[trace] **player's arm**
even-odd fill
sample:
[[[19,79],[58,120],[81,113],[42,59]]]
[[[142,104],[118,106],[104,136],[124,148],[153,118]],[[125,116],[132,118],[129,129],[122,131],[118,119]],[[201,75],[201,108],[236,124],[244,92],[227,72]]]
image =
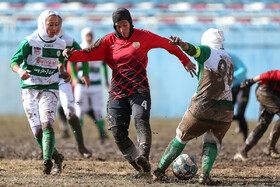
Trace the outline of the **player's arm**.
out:
[[[81,50],[74,50],[74,48],[70,49],[65,49],[63,52],[63,56],[72,62],[76,62],[93,61],[105,61],[108,50],[108,45],[106,41],[105,42],[104,38],[103,36],[102,40],[99,39],[99,40],[94,43],[98,42],[98,44],[94,49],[94,47]]]
[[[267,81],[272,81],[270,80],[276,81],[280,81],[280,70],[271,70],[273,71],[268,71],[260,75],[259,76],[259,80],[262,81],[262,80]]]
[[[182,39],[176,36],[170,36],[170,43],[174,45],[179,45],[182,50],[189,55],[195,58],[198,63],[202,64],[210,57],[211,51],[210,47],[208,46],[195,46],[187,42],[183,42]]]
[[[261,81],[259,82],[264,81],[269,81],[273,80],[276,81],[280,81],[280,70],[271,70],[273,71],[268,71],[259,75],[255,76],[255,77],[250,79],[246,79],[241,83],[240,87],[242,88],[246,87],[250,87],[255,83]]]
[[[102,64],[104,68],[104,73],[106,85],[107,88],[109,88],[109,83],[108,72],[106,62],[105,64],[104,60]]]
[[[19,74],[20,78],[23,80],[25,80],[29,78],[30,77],[29,73],[32,71],[23,69],[20,67],[20,63],[21,65],[25,59],[26,60],[28,55],[31,54],[31,48],[29,44],[27,39],[24,39],[21,43],[18,49],[14,55],[11,60],[10,66],[12,70],[13,71]]]
[[[89,66],[88,61],[84,61],[86,62],[81,62],[82,64],[82,68],[83,74],[81,78],[81,80],[85,85],[87,89],[89,87],[91,82],[90,83],[89,74]],[[71,72],[74,82],[78,83],[77,79],[77,75],[75,69],[75,63],[71,62]],[[74,41],[72,45],[72,49],[73,48],[76,50],[80,50],[82,49],[79,44],[75,41]]]
[[[60,76],[64,79],[64,82],[69,82],[71,79],[71,77],[68,72],[65,71],[65,63],[64,65],[65,60],[63,56],[61,55],[59,58],[58,68]]]

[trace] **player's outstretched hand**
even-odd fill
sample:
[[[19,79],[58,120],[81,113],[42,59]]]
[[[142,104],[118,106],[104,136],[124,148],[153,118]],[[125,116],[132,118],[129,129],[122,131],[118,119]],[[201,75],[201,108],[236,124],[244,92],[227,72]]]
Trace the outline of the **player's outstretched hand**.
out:
[[[256,82],[252,79],[246,79],[241,83],[240,88],[245,88],[245,87],[249,88]]]
[[[187,71],[187,73],[188,71],[193,78],[194,75],[197,76],[196,71],[196,65],[190,61],[185,67],[185,68]]]
[[[171,36],[169,37],[170,39],[169,43],[173,45],[178,45],[182,48],[180,49],[187,50],[189,46],[188,45],[188,44],[182,41],[182,39],[176,36]]]
[[[64,82],[70,82],[71,78],[70,74],[68,72],[64,72],[60,74],[61,76],[64,80]]]
[[[88,76],[82,76],[81,80],[85,85],[87,89],[90,85],[91,83],[91,82]]]
[[[68,57],[69,59],[72,54],[74,50],[74,48],[71,49],[67,48],[65,50],[64,48],[63,55],[64,57],[68,59]]]
[[[25,70],[21,69],[21,72],[19,74],[21,79],[24,80],[28,79],[30,77],[29,73],[32,71],[28,70]]]

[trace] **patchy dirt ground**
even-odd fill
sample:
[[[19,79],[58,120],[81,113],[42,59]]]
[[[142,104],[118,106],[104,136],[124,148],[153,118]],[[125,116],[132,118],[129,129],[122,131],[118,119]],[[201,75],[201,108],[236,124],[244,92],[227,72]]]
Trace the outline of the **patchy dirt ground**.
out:
[[[110,138],[102,145],[99,139],[96,126],[86,117],[83,129],[86,145],[93,153],[93,157],[89,159],[83,159],[78,153],[73,135],[68,139],[56,139],[56,147],[65,157],[63,173],[59,176],[42,176],[42,161],[40,158],[40,150],[33,137],[25,116],[0,116],[0,186],[186,186],[197,186],[198,175],[188,181],[180,181],[173,175],[170,167],[167,171],[167,179],[163,182],[153,182],[150,178],[138,179],[133,178],[134,171],[130,165],[125,161],[114,142],[110,133]],[[216,186],[280,186],[280,167],[279,160],[272,159],[264,155],[262,150],[266,143],[270,128],[267,131],[264,136],[260,141],[249,153],[250,160],[246,163],[236,162],[232,160],[234,155],[242,143],[242,136],[235,133],[235,128],[237,124],[233,123],[224,140],[224,148],[219,151],[217,158],[211,173],[212,179],[217,181]],[[152,169],[155,169],[169,141],[175,137],[175,130],[180,119],[152,119],[151,123],[153,135],[153,142],[150,159],[152,164]],[[201,156],[202,142],[201,137],[188,143],[183,153],[187,153],[195,157],[201,167]],[[132,122],[130,129],[130,137],[136,142],[135,128]],[[58,120],[55,121],[55,132],[59,135]],[[255,123],[252,122],[248,124],[251,131],[254,127]],[[279,142],[276,147],[279,149]]]

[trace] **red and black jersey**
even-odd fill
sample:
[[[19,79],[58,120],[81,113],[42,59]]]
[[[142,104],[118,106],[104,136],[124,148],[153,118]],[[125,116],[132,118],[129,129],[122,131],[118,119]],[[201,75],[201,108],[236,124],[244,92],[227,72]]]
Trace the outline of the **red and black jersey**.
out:
[[[112,70],[112,74],[111,87],[109,99],[111,100],[128,96],[133,93],[149,92],[149,86],[146,69],[148,60],[147,54],[150,49],[157,48],[161,48],[165,49],[170,53],[178,57],[181,62],[184,66],[190,62],[189,58],[176,46],[170,44],[168,39],[159,36],[155,34],[145,30],[138,29],[134,29],[134,31],[130,38],[126,39],[117,38],[113,32],[107,35],[100,40],[100,44],[89,53],[82,50],[78,51],[74,51],[69,60],[73,62],[94,61],[100,60],[105,61]]]
[[[260,75],[260,80],[259,82],[261,85],[270,89],[274,92],[280,97],[280,70],[272,70],[274,71],[269,71],[264,73]]]

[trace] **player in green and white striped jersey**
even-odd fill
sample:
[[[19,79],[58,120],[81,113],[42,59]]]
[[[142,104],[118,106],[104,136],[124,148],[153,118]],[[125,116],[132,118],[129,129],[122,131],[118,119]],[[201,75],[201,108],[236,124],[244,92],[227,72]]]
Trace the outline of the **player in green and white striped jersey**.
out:
[[[20,75],[22,92],[22,100],[25,111],[31,128],[37,142],[43,151],[43,174],[50,174],[52,167],[52,157],[55,161],[54,172],[57,173],[61,172],[61,165],[64,157],[55,150],[55,139],[53,125],[55,118],[58,96],[59,72],[66,81],[70,81],[70,77],[68,73],[64,72],[62,51],[66,48],[66,42],[56,36],[56,31],[58,27],[58,17],[54,11],[48,10],[42,12],[38,19],[38,29],[32,34],[24,39],[21,43],[17,51],[11,60],[11,65],[12,70]]]
[[[222,140],[224,136],[229,128],[233,118],[233,108],[231,88],[233,77],[233,72],[234,68],[232,60],[225,50],[221,47],[224,40],[223,31],[216,29],[208,29],[203,35],[201,41],[202,46],[196,46],[196,47],[189,43],[183,42],[180,38],[171,36],[171,43],[175,45],[179,45],[181,49],[191,56],[193,56],[197,62],[198,68],[198,84],[197,91],[191,99],[191,103],[184,115],[176,130],[176,137],[171,141],[164,154],[159,164],[159,167],[154,171],[153,180],[161,180],[164,175],[165,171],[172,162],[183,150],[187,142],[194,138],[198,137],[203,134],[202,172],[199,178],[199,183],[204,184],[211,184],[212,182],[209,175],[217,155],[217,144],[221,146]]]
[[[104,67],[104,72],[106,84],[107,88],[109,88],[109,84],[107,70],[107,64],[103,61],[89,61],[89,77],[92,84],[87,88],[82,83],[83,77],[83,73],[82,64],[80,63],[77,64],[78,69],[77,73],[73,72],[72,75],[73,81],[74,83],[76,78],[77,85],[76,83],[74,90],[76,102],[76,112],[81,121],[85,113],[88,113],[93,119],[98,127],[101,143],[103,143],[108,136],[105,130],[105,122],[103,114],[102,115],[103,109],[103,101],[102,76],[102,70]],[[81,36],[82,40],[81,47],[83,48],[87,48],[93,43],[94,39],[94,34],[91,28],[85,27],[81,32]]]
[[[65,83],[62,78],[60,78],[59,87],[59,100],[62,107],[67,120],[68,120],[73,133],[75,137],[76,141],[78,145],[78,149],[80,153],[83,157],[87,158],[91,157],[92,153],[86,148],[84,144],[83,135],[79,119],[76,114],[75,107],[75,102],[72,89],[70,82]],[[62,16],[58,13],[56,12],[59,18],[59,26],[57,32],[58,37],[65,41],[66,43],[66,48],[67,48],[78,50],[82,48],[79,45],[71,36],[67,35],[61,27],[62,25]],[[89,75],[89,69],[88,62],[82,62],[84,63],[79,63],[77,64],[82,64],[82,70],[83,70],[81,78],[81,82],[84,83],[86,88],[88,88],[90,84]],[[72,71],[75,67],[76,63],[71,63],[72,69]],[[67,123],[64,123],[63,126],[64,130],[67,129]],[[65,63],[65,68],[66,70],[67,59],[64,59]]]

